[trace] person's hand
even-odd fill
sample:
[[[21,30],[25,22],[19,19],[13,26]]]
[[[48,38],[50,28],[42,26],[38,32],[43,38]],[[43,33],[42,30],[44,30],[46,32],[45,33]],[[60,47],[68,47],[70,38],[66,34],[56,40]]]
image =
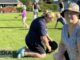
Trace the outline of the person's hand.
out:
[[[54,56],[54,60],[66,60],[63,54],[62,56],[60,53],[55,53]]]
[[[51,52],[51,46],[47,46],[48,50],[48,52]]]

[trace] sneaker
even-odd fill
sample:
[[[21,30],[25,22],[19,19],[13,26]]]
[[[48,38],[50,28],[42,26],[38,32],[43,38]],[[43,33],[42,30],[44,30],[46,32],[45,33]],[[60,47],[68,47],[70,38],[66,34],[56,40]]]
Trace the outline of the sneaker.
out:
[[[17,51],[17,58],[19,58],[19,59],[23,57],[24,57],[25,47],[22,48]]]

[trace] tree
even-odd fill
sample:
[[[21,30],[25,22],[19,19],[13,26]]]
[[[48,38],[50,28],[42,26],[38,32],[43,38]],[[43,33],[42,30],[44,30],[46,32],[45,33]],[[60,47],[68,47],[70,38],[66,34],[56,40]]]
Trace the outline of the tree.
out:
[[[53,3],[53,0],[42,0],[45,2],[49,4]]]
[[[26,4],[27,0],[19,0],[24,4]]]

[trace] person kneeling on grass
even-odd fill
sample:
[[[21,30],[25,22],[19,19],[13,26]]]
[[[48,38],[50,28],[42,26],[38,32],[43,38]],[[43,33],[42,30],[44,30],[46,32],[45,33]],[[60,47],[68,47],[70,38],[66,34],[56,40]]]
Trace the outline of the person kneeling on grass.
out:
[[[26,44],[27,45],[29,49],[28,49],[25,47],[24,47],[17,51],[17,57],[20,58],[26,56],[28,56],[40,58],[44,58],[46,55],[46,53],[49,53],[53,51],[57,48],[57,43],[53,41],[50,40],[52,40],[49,36],[47,32],[46,25],[46,23],[48,23],[52,21],[53,16],[51,12],[50,11],[46,13],[44,13],[46,14],[42,16],[37,18],[34,20],[33,21],[31,24],[30,28],[25,40]],[[51,48],[51,46],[52,46],[52,47]]]

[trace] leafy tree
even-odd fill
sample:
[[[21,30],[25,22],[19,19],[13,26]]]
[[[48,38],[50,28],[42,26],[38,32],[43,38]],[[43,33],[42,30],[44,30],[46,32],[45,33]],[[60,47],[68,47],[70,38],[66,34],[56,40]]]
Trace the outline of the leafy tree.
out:
[[[19,0],[24,4],[26,4],[27,0]]]
[[[42,0],[45,2],[49,4],[53,3],[53,0]]]

